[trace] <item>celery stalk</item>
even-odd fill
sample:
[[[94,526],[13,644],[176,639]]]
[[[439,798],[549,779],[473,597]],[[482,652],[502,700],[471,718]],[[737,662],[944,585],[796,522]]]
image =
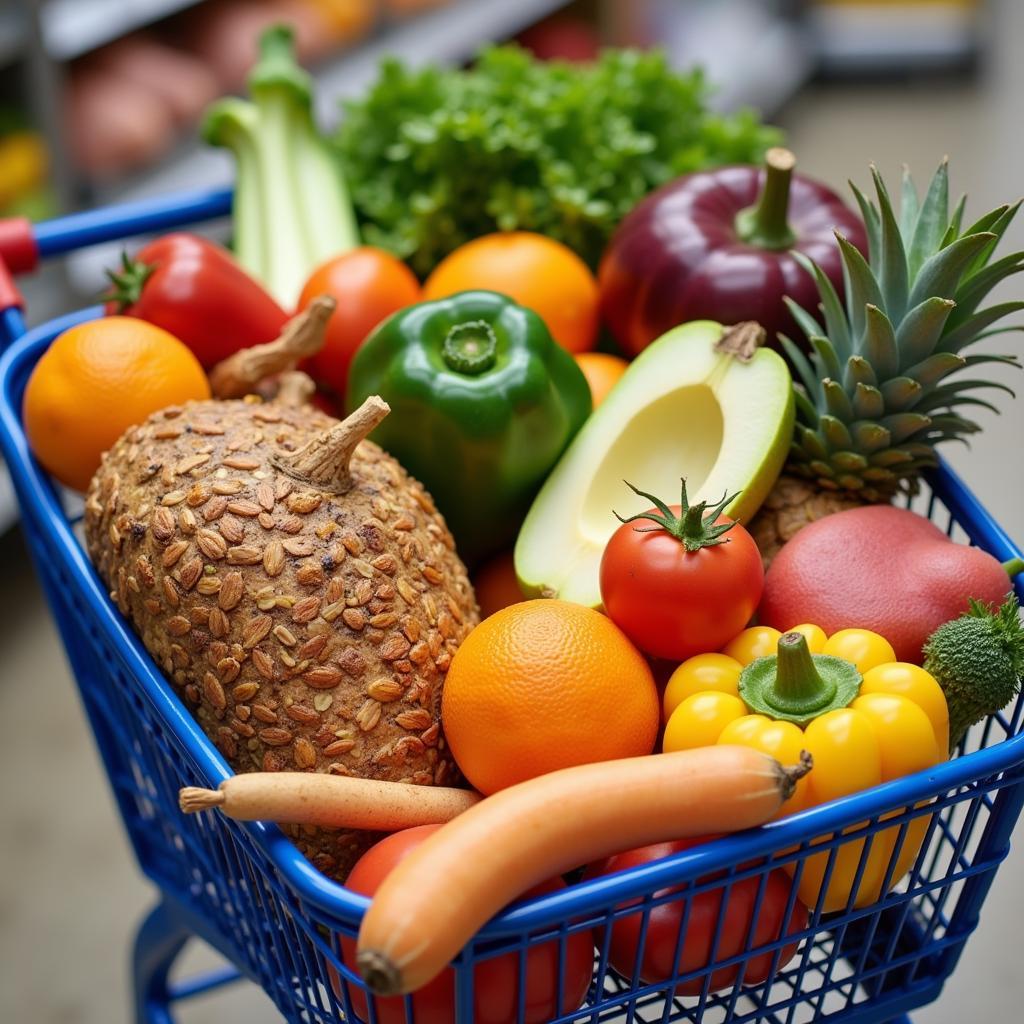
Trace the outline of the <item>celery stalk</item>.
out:
[[[237,179],[233,213],[236,254],[241,265],[258,278],[286,309],[294,308],[305,280],[317,265],[360,244],[348,190],[335,153],[318,131],[313,118],[311,79],[295,62],[292,29],[280,24],[265,31],[260,40],[260,58],[248,80],[251,102],[231,97],[220,100],[208,110],[201,131],[206,142],[231,149],[236,159]]]

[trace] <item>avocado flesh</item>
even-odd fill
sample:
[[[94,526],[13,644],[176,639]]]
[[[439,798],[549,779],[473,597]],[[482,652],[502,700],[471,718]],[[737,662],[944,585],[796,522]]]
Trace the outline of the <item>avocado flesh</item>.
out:
[[[605,545],[619,524],[612,509],[625,517],[652,507],[650,502],[627,489],[625,480],[671,504],[679,503],[680,477],[686,477],[689,501],[718,503],[726,493],[741,492],[725,511],[732,517],[748,522],[768,494],[786,459],[792,435],[794,414],[791,376],[782,358],[762,348],[748,364],[713,349],[723,329],[711,321],[697,321],[674,329],[645,349],[577,435],[536,498],[520,532],[515,551],[516,572],[526,595],[558,598],[600,608],[599,567]]]

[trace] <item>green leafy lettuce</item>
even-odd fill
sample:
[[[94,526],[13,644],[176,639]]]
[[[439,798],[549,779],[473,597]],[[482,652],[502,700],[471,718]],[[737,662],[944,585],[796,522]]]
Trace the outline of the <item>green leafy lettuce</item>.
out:
[[[748,110],[722,117],[706,110],[708,87],[699,69],[683,74],[673,71],[661,51],[609,50],[593,65],[537,61],[517,47],[486,48],[470,70],[426,69],[412,72],[395,60],[383,62],[378,82],[363,98],[346,103],[338,140],[365,241],[408,259],[419,273],[426,274],[444,255],[471,238],[496,230],[532,229],[563,241],[595,267],[616,223],[650,190],[683,173],[725,163],[757,161],[780,136]]]

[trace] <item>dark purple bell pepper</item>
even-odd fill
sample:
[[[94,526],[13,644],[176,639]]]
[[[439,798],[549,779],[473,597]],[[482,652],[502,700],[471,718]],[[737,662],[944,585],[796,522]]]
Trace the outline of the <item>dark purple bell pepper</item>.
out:
[[[843,291],[842,266],[834,232],[838,232],[866,254],[867,242],[862,220],[832,190],[818,182],[793,173],[794,157],[787,149],[774,148],[766,153],[766,167],[730,166],[686,175],[660,188],[638,204],[619,225],[602,260],[599,275],[602,317],[625,352],[632,357],[673,326],[692,320],[710,319],[729,324],[755,319],[767,330],[768,343],[777,348],[776,333],[782,332],[806,348],[806,341],[783,302],[785,295],[813,313],[820,299],[812,277],[794,259],[793,250],[804,254],[820,266],[842,297]]]

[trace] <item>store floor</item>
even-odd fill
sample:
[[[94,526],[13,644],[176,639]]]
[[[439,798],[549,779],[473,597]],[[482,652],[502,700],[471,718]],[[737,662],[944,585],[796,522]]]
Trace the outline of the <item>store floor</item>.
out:
[[[0,840],[0,1020],[14,1024],[116,1024],[129,1019],[127,962],[129,943],[137,921],[153,902],[153,893],[132,860],[53,627],[16,533],[0,541],[0,606],[2,665],[0,672],[0,806],[4,819]],[[1024,37],[1024,6],[1007,1],[999,5],[995,52],[984,75],[966,82],[814,87],[793,103],[783,118],[803,170],[844,189],[848,176],[867,187],[867,161],[873,159],[894,183],[902,161],[910,163],[922,184],[944,153],[950,154],[953,188],[971,193],[969,213],[980,214],[988,203],[1018,198],[1024,188],[1024,135],[1018,130],[1024,66],[1012,51],[1013,40]],[[978,929],[940,1003],[916,1014],[917,1024],[958,1024],[969,1019],[1004,1021],[1019,1019],[1024,987],[1020,964],[1020,894],[1024,881],[1024,849],[1015,849],[997,876]],[[1006,397],[1004,417],[984,419],[986,431],[970,452],[951,451],[953,462],[1016,539],[1024,542],[1024,486],[1021,482],[1020,438],[1024,435],[1024,398],[1012,405]],[[263,994],[246,985],[182,1009],[181,1021],[196,1024],[268,1024],[278,1018]],[[1024,216],[1007,243],[1024,249]],[[1012,334],[1002,343],[1008,351],[1021,345]]]

